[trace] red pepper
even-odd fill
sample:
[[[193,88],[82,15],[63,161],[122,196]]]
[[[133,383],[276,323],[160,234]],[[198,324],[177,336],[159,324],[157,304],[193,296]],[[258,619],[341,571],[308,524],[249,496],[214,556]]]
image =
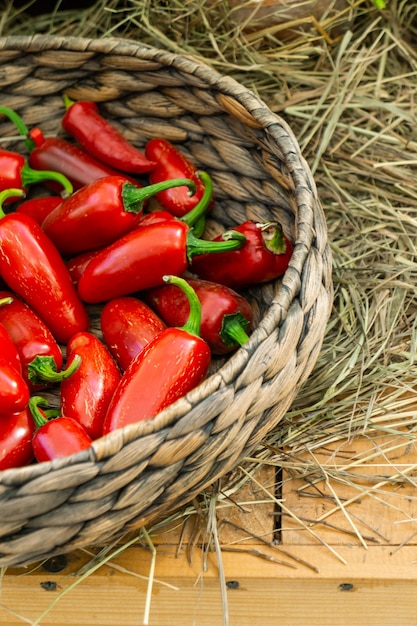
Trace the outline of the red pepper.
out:
[[[201,278],[226,285],[234,289],[240,289],[267,282],[280,276],[286,271],[292,254],[293,248],[289,240],[284,236],[281,226],[275,222],[259,223],[248,221],[238,226],[233,229],[246,237],[246,243],[238,250],[220,254],[215,257],[207,255],[194,257],[190,270]],[[228,238],[229,234],[225,233],[214,239],[215,242]]]
[[[183,177],[188,178],[194,181],[196,185],[196,193],[191,198],[184,189],[168,189],[157,194],[156,198],[163,208],[178,217],[181,217],[190,211],[202,198],[204,191],[204,187],[199,178],[198,173],[198,168],[188,159],[171,143],[165,139],[155,138],[149,141],[145,148],[145,153],[147,157],[157,163],[149,174],[149,179],[151,183],[156,183],[161,181]],[[209,207],[211,207],[214,200],[212,197]]]
[[[79,254],[69,259],[66,263],[67,268],[70,274],[73,284],[76,285],[78,284],[80,278],[88,264],[101,248],[99,249],[89,250],[85,252]]]
[[[44,411],[39,407],[48,405],[47,401],[43,398],[38,396],[33,396],[29,402],[29,407],[35,426],[35,431],[32,440],[32,445],[35,458],[39,462],[49,461],[54,459],[66,457],[81,451],[90,447],[93,441],[83,427],[77,421],[72,418],[61,415],[52,419],[48,419]]]
[[[46,196],[44,197],[39,197],[30,199],[20,203],[16,208],[16,212],[20,213],[24,213],[31,216],[39,225],[41,225],[49,213],[62,203],[63,198],[60,196]]]
[[[128,172],[139,174],[146,173],[153,169],[155,163],[149,159],[123,136],[120,131],[100,114],[97,104],[91,101],[81,101],[75,102],[64,95],[64,102],[67,108],[62,120],[62,127],[76,139],[86,151],[101,161],[123,172]]]
[[[35,374],[30,368],[35,359],[45,358],[53,372],[57,372],[61,370],[63,363],[63,357],[61,349],[49,329],[40,317],[24,302],[13,293],[9,291],[0,291],[0,323],[4,325],[19,355],[23,376],[31,389],[37,389],[45,386],[46,380],[40,381],[33,378]]]
[[[67,344],[67,367],[71,366],[75,359],[81,359],[81,364],[74,373],[60,384],[60,408],[63,415],[71,417],[81,424],[93,440],[101,436],[104,418],[111,398],[121,377],[120,371],[109,351],[99,338],[89,332],[80,332],[73,336]]]
[[[200,301],[202,309],[201,330],[200,335],[209,345],[213,354],[227,354],[246,342],[249,338],[248,334],[252,321],[252,307],[246,298],[224,285],[199,279],[187,278],[187,282],[195,291]],[[147,301],[168,326],[179,326],[184,324],[189,314],[189,304],[185,294],[178,286],[166,284],[148,291],[145,296]]]
[[[30,410],[27,408],[20,412],[7,415],[2,415],[0,421],[0,470],[25,466],[29,464],[33,459],[32,439],[34,431],[34,425]]]
[[[196,238],[187,224],[179,220],[171,220],[137,228],[122,237],[112,244],[100,250],[88,264],[78,283],[78,293],[84,302],[95,303],[105,301],[154,287],[163,283],[163,276],[167,273],[180,276],[186,271],[192,258],[196,255],[207,252],[211,255],[222,251],[235,249],[243,245],[244,237],[237,233],[238,239],[220,242],[211,242]]]
[[[60,137],[51,137],[45,138],[42,132],[39,128],[32,128],[28,134],[33,143],[29,157],[29,164],[36,170],[49,170],[52,168],[62,173],[70,181],[75,191],[90,183],[101,178],[114,175],[120,175],[120,172],[109,167],[95,159],[81,148]],[[138,184],[135,179],[127,176],[124,177],[133,184]],[[48,187],[56,191],[58,187],[52,183],[48,183]]]
[[[126,370],[130,363],[137,354],[167,326],[152,309],[140,299],[128,296],[114,299],[105,304],[101,312],[100,322],[103,339],[122,370]]]
[[[153,195],[160,188],[171,184],[185,186],[194,190],[194,183],[185,179],[179,179],[158,185],[157,188],[150,186],[140,188],[130,183],[122,176],[112,176],[99,179],[80,189],[62,203],[48,215],[42,225],[44,231],[63,255],[77,254],[89,250],[108,245],[126,233],[133,229],[142,210],[144,201]]]
[[[28,386],[22,375],[22,369],[19,356],[17,350],[4,325],[0,324],[0,422],[3,415],[19,412],[25,409],[28,403],[30,394]]]
[[[201,305],[193,289],[181,277],[167,276],[165,280],[181,286],[185,291],[190,303],[190,315],[185,325],[180,328],[167,328],[156,336],[133,360],[123,375],[110,403],[104,423],[103,435],[132,423],[151,418],[196,387],[206,376],[211,359],[211,352],[206,342],[199,336],[201,315]]]
[[[89,324],[88,314],[78,296],[62,257],[37,222],[29,216],[22,213],[12,213],[5,215],[1,208],[4,198],[14,195],[18,196],[24,193],[17,189],[11,189],[0,192],[0,274],[10,289],[23,299],[44,321],[57,341],[65,342],[76,332],[87,329]]]

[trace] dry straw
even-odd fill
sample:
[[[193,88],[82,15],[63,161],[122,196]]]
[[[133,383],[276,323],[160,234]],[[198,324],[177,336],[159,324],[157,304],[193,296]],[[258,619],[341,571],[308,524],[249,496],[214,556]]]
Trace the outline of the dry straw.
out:
[[[133,1],[120,10],[116,2],[99,3],[81,12],[61,12],[31,20],[16,13],[8,2],[2,17],[3,34],[22,34],[34,28],[40,32],[90,37],[119,36],[139,40],[199,59],[243,83],[265,100],[271,110],[283,116],[290,125],[313,172],[325,212],[333,257],[334,303],[322,350],[310,376],[277,429],[267,433],[255,451],[232,473],[225,475],[216,489],[202,492],[193,504],[158,521],[151,533],[196,517],[200,520],[200,542],[206,528],[213,534],[214,518],[223,516],[223,507],[239,506],[239,489],[247,480],[256,485],[259,468],[270,466],[284,469],[274,485],[259,485],[259,507],[273,501],[282,519],[281,525],[312,534],[340,560],[344,558],[325,540],[331,528],[365,548],[371,543],[390,542],[352,503],[370,499],[394,510],[405,527],[414,521],[406,502],[410,495],[393,492],[397,486],[413,486],[417,465],[396,463],[395,455],[407,447],[415,447],[417,423],[414,382],[416,378],[417,191],[417,131],[415,107],[417,84],[417,6],[406,0],[392,0],[381,13],[371,1],[349,0],[345,8],[320,20],[320,30],[309,19],[295,26],[296,35],[286,39],[280,26],[251,30],[235,20],[225,1],[213,1],[209,12],[198,1],[162,3]],[[325,493],[332,504],[322,518],[304,518],[288,509],[279,494],[289,481],[299,494],[312,497]],[[352,444],[342,461],[334,462],[333,451],[343,450],[346,442]],[[369,441],[369,449],[354,451],[357,437]],[[399,548],[415,536],[411,528]],[[331,458],[324,461],[319,451],[328,449]],[[219,549],[217,539],[211,547]]]

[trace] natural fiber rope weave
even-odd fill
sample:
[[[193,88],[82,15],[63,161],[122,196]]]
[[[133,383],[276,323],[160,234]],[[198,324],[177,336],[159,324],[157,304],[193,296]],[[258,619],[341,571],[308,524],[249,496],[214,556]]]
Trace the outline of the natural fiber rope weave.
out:
[[[66,459],[0,472],[0,566],[21,565],[87,545],[105,543],[187,502],[222,475],[233,469],[282,418],[313,368],[322,344],[332,300],[331,261],[325,221],[312,176],[289,126],[244,86],[193,60],[128,41],[37,36],[0,38],[0,65],[1,103],[18,111],[29,127],[40,126],[46,134],[62,134],[63,92],[75,99],[97,100],[105,116],[112,120],[134,144],[141,148],[151,137],[162,136],[176,143],[197,165],[211,174],[215,186],[216,206],[208,227],[212,234],[247,219],[279,220],[295,245],[290,265],[282,280],[251,290],[249,295],[255,312],[256,327],[249,342],[228,359],[213,366],[211,376],[195,390],[150,421],[135,424],[95,442],[90,450]],[[1,137],[16,136],[16,131],[8,121],[0,122]],[[22,149],[21,141],[1,144],[10,149]]]

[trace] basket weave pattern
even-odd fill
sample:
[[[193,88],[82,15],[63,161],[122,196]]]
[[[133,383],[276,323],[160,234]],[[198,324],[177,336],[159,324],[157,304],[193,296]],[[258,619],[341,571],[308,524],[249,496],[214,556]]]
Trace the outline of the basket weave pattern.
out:
[[[46,134],[62,134],[63,93],[74,99],[96,100],[106,117],[112,120],[135,145],[142,148],[150,137],[162,136],[173,142],[213,178],[216,206],[207,227],[212,235],[245,220],[278,220],[295,245],[290,265],[282,279],[252,290],[249,295],[255,312],[256,325],[249,342],[230,357],[213,365],[212,371],[204,383],[150,421],[136,424],[97,440],[89,450],[65,459],[0,472],[0,566],[22,565],[88,545],[106,543],[187,502],[234,467],[258,445],[267,432],[276,427],[314,366],[322,343],[332,301],[331,260],[325,221],[312,176],[289,127],[249,90],[233,80],[196,61],[136,43],[112,39],[95,40],[38,36],[0,38],[1,103],[18,111],[29,127],[40,126]],[[1,136],[16,136],[16,130],[6,121],[0,123]],[[2,144],[9,149],[23,149],[19,141]]]

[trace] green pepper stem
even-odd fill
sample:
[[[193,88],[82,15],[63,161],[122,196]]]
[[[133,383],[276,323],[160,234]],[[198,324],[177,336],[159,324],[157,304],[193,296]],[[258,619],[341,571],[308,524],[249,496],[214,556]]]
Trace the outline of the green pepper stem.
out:
[[[5,297],[1,299],[0,300],[0,306],[5,306],[3,305],[11,304],[13,301],[13,297],[7,296],[9,297]]]
[[[201,199],[196,206],[183,216],[180,219],[190,227],[194,227],[197,223],[199,226],[199,233],[201,233],[201,219],[205,216],[208,207],[212,199],[213,193],[213,183],[209,174],[203,171],[199,171],[198,176],[204,185],[204,191]]]
[[[16,127],[19,133],[24,139],[25,145],[29,152],[31,152],[33,148],[33,141],[29,137],[29,130],[21,116],[12,109],[4,105],[0,105],[0,113],[9,119]]]
[[[21,170],[21,174],[22,186],[24,187],[45,181],[55,181],[61,184],[66,194],[70,196],[73,192],[73,186],[66,176],[59,172],[43,170],[36,170],[31,168],[26,161]]]
[[[130,212],[138,213],[142,210],[144,202],[151,197],[162,191],[175,187],[185,186],[189,188],[193,196],[196,190],[195,183],[191,179],[179,178],[180,179],[166,180],[140,188],[131,183],[125,183],[122,188],[122,197],[124,210]]]
[[[79,367],[82,360],[80,356],[76,355],[70,365],[65,370],[57,371],[56,367],[56,363],[52,356],[44,355],[37,355],[28,365],[28,378],[34,386],[45,382],[54,383],[58,383],[70,377]]]
[[[222,236],[227,235],[224,241],[216,241],[204,240],[196,237],[191,230],[187,233],[187,257],[189,262],[191,263],[194,256],[206,254],[227,252],[239,249],[246,243],[246,237],[237,231],[228,231]]]
[[[48,420],[38,407],[41,406],[47,407],[48,403],[46,399],[40,396],[32,396],[29,401],[28,406],[29,409],[35,424],[36,429],[38,429],[48,422]]]
[[[227,314],[223,317],[222,326],[220,331],[220,335],[224,343],[228,346],[233,346],[237,344],[241,346],[245,344],[249,339],[246,329],[249,325],[249,320],[240,312]]]
[[[201,307],[201,303],[193,287],[184,279],[180,277],[171,275],[166,275],[162,277],[165,283],[177,285],[185,294],[189,303],[189,315],[187,320],[184,325],[178,328],[200,338],[201,318],[202,314]]]
[[[69,97],[67,94],[64,94],[63,97],[63,102],[65,106],[66,109],[68,109],[76,102],[70,98]]]
[[[24,190],[16,188],[10,188],[4,190],[0,192],[0,218],[6,217],[6,213],[4,212],[3,205],[4,201],[9,198],[13,197],[17,197],[21,198],[26,196]]]
[[[263,242],[267,250],[273,253],[278,255],[285,254],[287,247],[287,242],[280,224],[276,222],[267,222],[261,223],[256,225],[261,229]]]

